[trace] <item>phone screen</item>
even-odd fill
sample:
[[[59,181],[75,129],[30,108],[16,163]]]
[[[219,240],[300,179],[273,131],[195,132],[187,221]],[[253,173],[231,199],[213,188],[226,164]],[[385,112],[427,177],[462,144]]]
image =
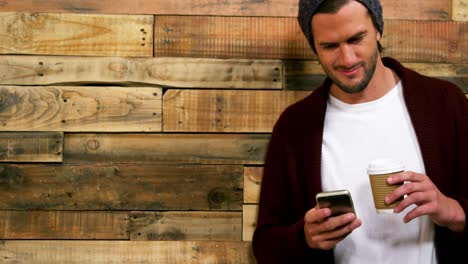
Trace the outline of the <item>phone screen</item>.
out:
[[[355,212],[351,195],[348,190],[339,190],[341,191],[324,192],[317,194],[316,199],[318,204],[320,208],[330,208],[332,211],[332,216],[334,216],[345,213],[351,212],[355,213]]]

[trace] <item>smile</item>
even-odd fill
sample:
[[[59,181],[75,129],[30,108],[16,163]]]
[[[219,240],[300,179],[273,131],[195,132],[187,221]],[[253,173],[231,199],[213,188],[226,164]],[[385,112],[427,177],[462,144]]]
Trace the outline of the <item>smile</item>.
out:
[[[351,77],[357,73],[357,72],[361,67],[361,65],[359,64],[356,65],[350,68],[339,67],[338,70],[344,75],[348,77]]]

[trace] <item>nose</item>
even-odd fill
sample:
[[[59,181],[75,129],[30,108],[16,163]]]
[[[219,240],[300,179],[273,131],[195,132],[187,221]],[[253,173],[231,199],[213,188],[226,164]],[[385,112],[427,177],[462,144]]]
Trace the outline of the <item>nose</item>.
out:
[[[356,62],[356,55],[353,49],[350,45],[348,45],[344,44],[346,45],[341,45],[339,49],[339,56],[338,65],[349,68],[354,66]]]

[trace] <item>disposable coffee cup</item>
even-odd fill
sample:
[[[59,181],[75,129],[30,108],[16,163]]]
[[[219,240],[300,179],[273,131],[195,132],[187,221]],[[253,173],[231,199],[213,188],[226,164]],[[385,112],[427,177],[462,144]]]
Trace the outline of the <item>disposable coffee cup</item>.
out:
[[[399,161],[394,160],[390,159],[376,159],[369,163],[367,172],[368,172],[370,182],[375,206],[377,213],[392,213],[394,207],[396,207],[403,198],[403,197],[391,204],[386,204],[384,200],[386,196],[403,184],[402,183],[391,185],[387,183],[387,178],[392,175],[398,173],[403,172],[405,168],[403,164]]]

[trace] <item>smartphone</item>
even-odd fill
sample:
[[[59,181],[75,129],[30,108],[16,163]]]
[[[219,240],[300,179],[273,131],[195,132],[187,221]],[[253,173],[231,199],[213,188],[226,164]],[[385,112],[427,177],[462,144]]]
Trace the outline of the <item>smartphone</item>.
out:
[[[356,215],[355,211],[352,198],[350,192],[347,190],[336,190],[338,191],[321,192],[316,195],[316,201],[320,208],[330,208],[332,212],[332,216],[339,215],[345,213],[352,212]]]

